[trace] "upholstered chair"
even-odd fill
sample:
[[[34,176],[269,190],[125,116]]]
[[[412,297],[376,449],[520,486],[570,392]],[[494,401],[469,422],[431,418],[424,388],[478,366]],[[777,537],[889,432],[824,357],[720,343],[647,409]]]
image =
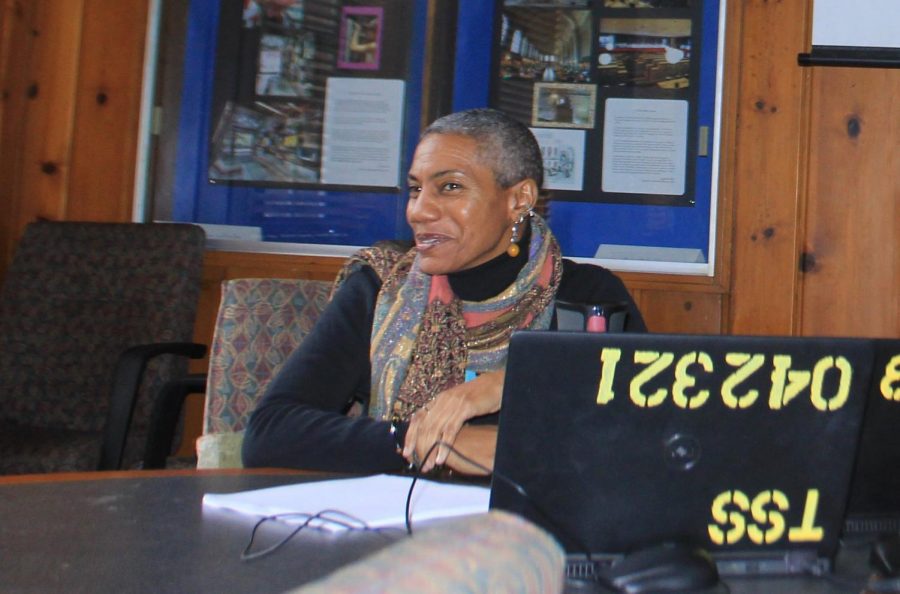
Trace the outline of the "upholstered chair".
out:
[[[154,423],[157,429],[151,434],[144,463],[144,468],[159,468],[167,465],[167,453],[170,448],[175,420],[187,394],[206,390],[202,436],[197,441],[198,467],[240,467],[240,451],[244,430],[250,415],[266,387],[287,359],[313,327],[329,301],[332,282],[299,279],[245,278],[226,281],[222,283],[222,295],[211,346],[209,370],[205,377],[190,377],[183,381],[174,381],[165,387],[160,397]]]
[[[166,353],[202,357],[205,347],[191,343],[198,299],[205,239],[202,228],[185,224],[38,222],[28,225],[20,241],[0,293],[0,474],[113,469],[138,463],[143,452],[152,397],[165,382],[186,372],[186,358]]]

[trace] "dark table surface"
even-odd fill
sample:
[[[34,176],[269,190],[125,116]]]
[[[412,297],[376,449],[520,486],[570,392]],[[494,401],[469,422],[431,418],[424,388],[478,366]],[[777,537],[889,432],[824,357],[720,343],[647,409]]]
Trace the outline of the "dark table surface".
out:
[[[202,496],[208,492],[232,492],[295,483],[311,477],[285,474],[237,474],[195,473],[170,476],[137,473],[132,476],[71,481],[0,484],[0,593],[119,592],[187,593],[192,592],[281,592],[316,578],[391,543],[394,537],[371,533],[335,534],[308,532],[268,557],[246,562],[239,559],[256,520],[235,513],[202,509]],[[275,526],[266,533],[271,536],[280,530]]]
[[[241,561],[240,554],[247,544],[255,519],[227,511],[203,510],[201,497],[208,492],[225,493],[316,480],[317,475],[270,472],[147,472],[64,475],[37,477],[0,477],[0,593],[98,593],[281,592],[313,580],[392,543],[404,533],[304,533],[273,554],[253,561]],[[787,592],[815,593],[860,592],[867,569],[863,549],[841,552],[836,578],[728,579],[728,587],[733,594]],[[270,539],[290,531],[284,527],[274,527],[265,534]]]

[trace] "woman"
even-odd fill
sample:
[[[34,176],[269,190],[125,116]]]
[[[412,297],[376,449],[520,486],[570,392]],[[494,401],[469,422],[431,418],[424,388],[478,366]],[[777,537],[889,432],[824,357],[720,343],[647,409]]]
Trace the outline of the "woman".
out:
[[[513,329],[546,329],[554,327],[554,299],[577,302],[628,301],[629,307],[626,330],[645,331],[642,317],[621,281],[604,268],[561,259],[557,243],[540,216],[534,214],[544,173],[540,149],[527,127],[494,109],[476,109],[443,117],[424,130],[408,175],[409,197],[406,214],[416,246],[406,253],[384,249],[367,249],[349,263],[330,304],[315,327],[272,382],[249,422],[242,451],[246,466],[280,466],[354,472],[399,471],[408,462],[418,463],[425,473],[440,464],[464,473],[484,473],[444,447],[431,449],[440,440],[484,467],[492,468],[496,436],[496,413],[501,406],[506,348]],[[354,401],[364,403],[367,414],[356,417],[343,414]]]

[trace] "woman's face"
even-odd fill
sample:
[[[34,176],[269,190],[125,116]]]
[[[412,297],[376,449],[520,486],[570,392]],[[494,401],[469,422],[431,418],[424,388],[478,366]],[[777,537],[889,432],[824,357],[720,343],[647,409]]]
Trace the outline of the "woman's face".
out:
[[[423,139],[417,147],[408,176],[409,198],[406,211],[407,219],[413,231],[422,271],[428,274],[447,274],[475,267],[503,253],[509,245],[512,224],[518,216],[517,208],[517,194],[524,181],[505,190],[497,186],[491,166],[478,159],[476,140],[466,136],[446,134],[431,134]]]

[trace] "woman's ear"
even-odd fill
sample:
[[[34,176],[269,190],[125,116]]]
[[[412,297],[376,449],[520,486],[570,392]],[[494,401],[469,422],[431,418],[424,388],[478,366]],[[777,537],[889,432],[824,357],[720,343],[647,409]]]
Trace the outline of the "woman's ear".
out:
[[[538,200],[538,190],[536,182],[532,179],[528,178],[516,184],[511,188],[510,205],[511,213],[514,220],[519,218],[519,216],[534,208]]]

